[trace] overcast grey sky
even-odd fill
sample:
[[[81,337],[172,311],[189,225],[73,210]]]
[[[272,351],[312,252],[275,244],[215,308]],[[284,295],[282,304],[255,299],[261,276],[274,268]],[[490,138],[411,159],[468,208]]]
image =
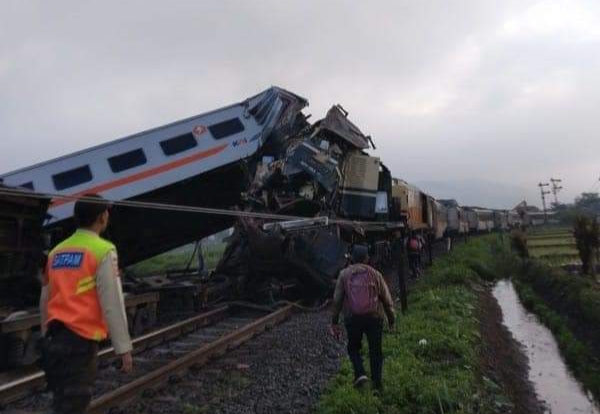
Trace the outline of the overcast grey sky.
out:
[[[475,178],[480,186],[488,181],[516,187],[504,200],[506,206],[525,197],[538,204],[537,182],[559,175],[564,181],[563,201],[596,187],[600,171],[600,2],[579,0],[503,1],[464,0],[366,2],[336,1],[107,1],[103,2],[3,0],[0,4],[0,172],[4,172],[235,102],[276,84],[308,98],[313,119],[321,117],[332,103],[341,103],[364,132],[373,136],[378,154],[396,175],[413,182],[469,183]]]

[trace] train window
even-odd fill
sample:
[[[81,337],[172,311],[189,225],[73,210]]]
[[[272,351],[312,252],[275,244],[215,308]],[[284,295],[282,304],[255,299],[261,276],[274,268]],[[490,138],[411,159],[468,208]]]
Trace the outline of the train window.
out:
[[[19,187],[26,188],[32,190],[34,190],[34,186],[32,181],[19,185]]]
[[[57,174],[53,175],[52,177],[56,190],[62,190],[82,184],[90,181],[93,179],[91,170],[89,166],[85,165],[80,167]]]
[[[144,164],[148,161],[142,149],[142,148],[131,151],[115,156],[108,158],[108,162],[112,171],[116,173],[139,166]]]
[[[241,121],[237,117],[229,120],[214,124],[208,127],[209,131],[215,139],[222,139],[238,133],[244,131],[244,126]]]
[[[159,143],[165,155],[169,156],[188,150],[197,146],[198,144],[192,133],[185,133],[187,134],[180,135],[173,138],[168,139]]]

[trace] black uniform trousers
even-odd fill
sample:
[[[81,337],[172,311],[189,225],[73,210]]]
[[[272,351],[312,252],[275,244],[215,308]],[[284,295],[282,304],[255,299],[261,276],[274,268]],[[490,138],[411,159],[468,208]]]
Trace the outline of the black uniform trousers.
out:
[[[383,319],[375,316],[367,315],[354,315],[347,319],[345,323],[348,341],[347,349],[349,357],[354,369],[355,379],[366,374],[361,353],[363,334],[366,335],[369,349],[369,356],[371,372],[371,379],[375,388],[381,389],[382,385],[382,379],[383,357],[382,349]]]
[[[42,344],[42,365],[44,369],[49,390],[53,392],[53,410],[55,414],[84,414],[91,400],[97,373],[97,364],[98,342],[81,337],[68,329],[62,323],[51,322],[47,333]]]

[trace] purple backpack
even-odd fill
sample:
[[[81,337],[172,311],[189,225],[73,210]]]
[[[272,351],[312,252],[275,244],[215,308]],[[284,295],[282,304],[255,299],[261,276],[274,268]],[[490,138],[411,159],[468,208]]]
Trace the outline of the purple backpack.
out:
[[[345,289],[348,307],[353,315],[362,315],[374,313],[377,311],[378,298],[375,278],[372,272],[368,269],[362,267],[354,270],[346,279],[345,284]]]

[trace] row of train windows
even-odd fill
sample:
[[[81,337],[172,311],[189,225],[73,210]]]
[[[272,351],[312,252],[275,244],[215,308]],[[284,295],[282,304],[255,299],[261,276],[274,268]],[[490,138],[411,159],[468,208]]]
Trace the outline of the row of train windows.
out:
[[[62,190],[91,181],[93,178],[89,165],[85,165],[77,168],[53,175],[52,177],[56,190]],[[112,172],[117,173],[146,164],[147,159],[143,149],[139,148],[107,159]],[[196,147],[198,143],[192,133],[186,133],[160,142],[159,144],[163,152],[167,156],[171,156],[188,150]],[[209,126],[208,129],[215,139],[222,139],[244,131],[244,126],[238,118],[234,118],[229,120]],[[33,183],[29,182],[20,186],[33,189]]]

